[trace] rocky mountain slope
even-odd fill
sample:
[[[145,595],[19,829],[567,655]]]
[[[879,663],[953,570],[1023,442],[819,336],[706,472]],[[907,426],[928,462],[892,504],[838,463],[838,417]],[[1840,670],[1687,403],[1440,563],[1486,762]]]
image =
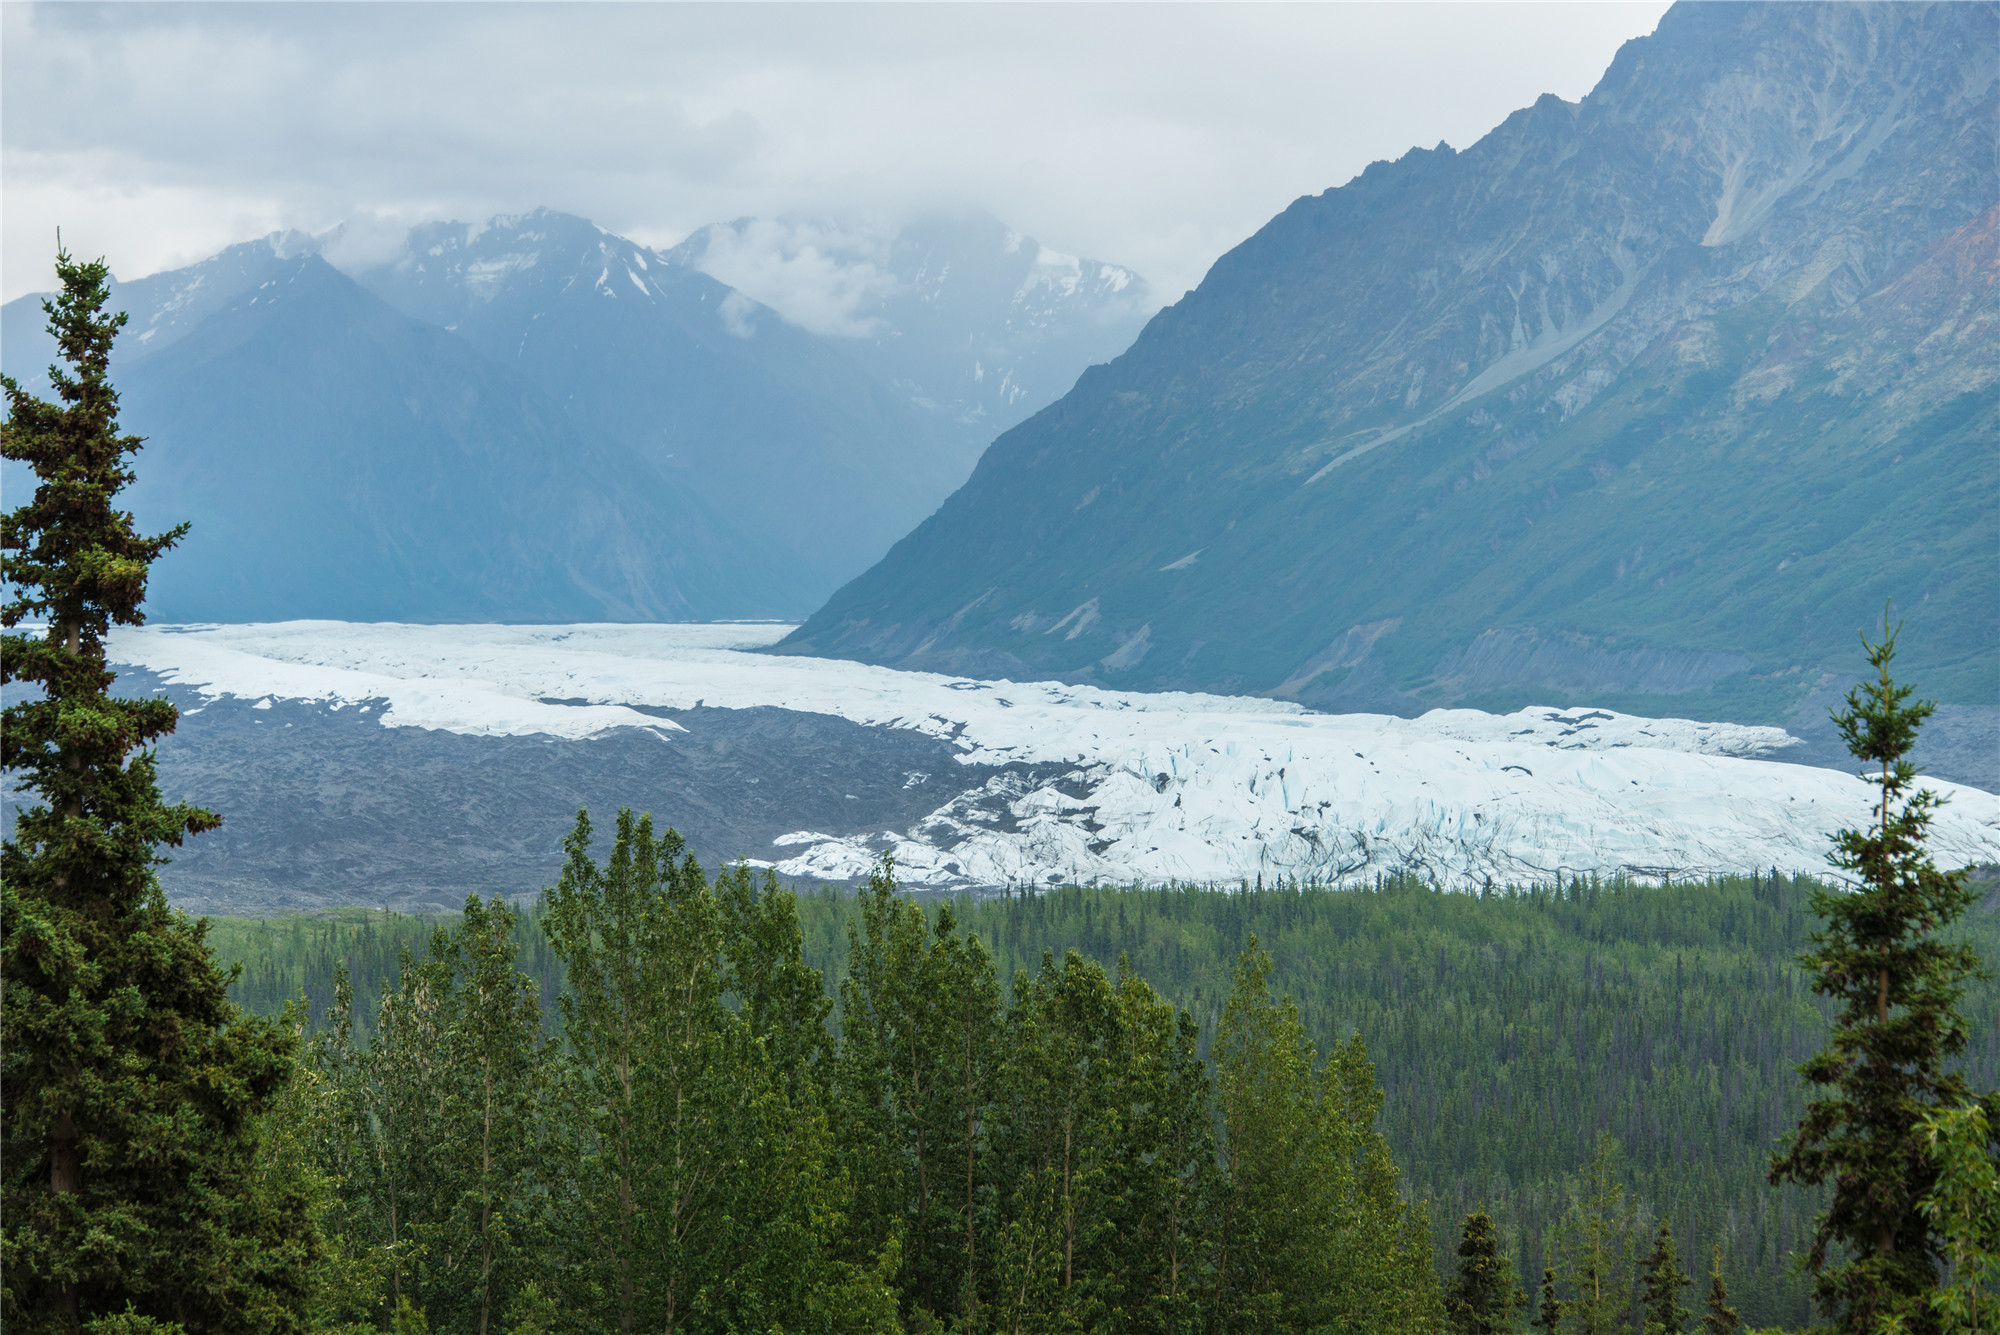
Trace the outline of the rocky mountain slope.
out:
[[[1996,347],[1996,8],[1991,5],[1682,5],[1622,52],[1582,103],[1545,97],[1463,152],[1421,149],[1293,206],[1217,263],[1196,292],[1155,318],[1130,351],[993,445],[964,489],[787,640],[784,650],[983,675],[1260,692],[1317,706],[1413,712],[1444,702],[1502,708],[1579,699],[1637,712],[1774,721],[1812,712],[1860,662],[1855,636],[1893,596],[1907,622],[1901,664],[1982,736],[2000,699],[2000,367]]]

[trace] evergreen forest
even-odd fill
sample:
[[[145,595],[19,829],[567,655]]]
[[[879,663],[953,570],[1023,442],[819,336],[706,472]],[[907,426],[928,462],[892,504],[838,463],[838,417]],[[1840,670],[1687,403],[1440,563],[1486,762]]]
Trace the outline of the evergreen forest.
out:
[[[1564,1242],[1603,1134],[1620,1191],[1620,1236],[1633,1258],[1659,1222],[1670,1223],[1686,1256],[1709,1258],[1715,1248],[1740,1317],[1750,1327],[1802,1328],[1810,1319],[1810,1285],[1791,1265],[1819,1200],[1764,1182],[1771,1145],[1798,1121],[1805,1096],[1794,1069],[1827,1035],[1826,1009],[1795,962],[1812,926],[1812,880],[1768,873],[1654,886],[1619,880],[1504,888],[1482,896],[1439,893],[1413,877],[1364,888],[1065,888],[1043,894],[974,898],[917,897],[933,926],[947,916],[989,954],[1005,997],[1071,953],[1115,976],[1121,961],[1194,1021],[1198,1051],[1208,1056],[1231,992],[1236,961],[1253,936],[1273,960],[1269,986],[1292,999],[1315,1050],[1331,1053],[1358,1034],[1386,1096],[1378,1122],[1409,1197],[1428,1203],[1435,1265],[1448,1271],[1465,1214],[1485,1207],[1524,1289],[1565,1264]],[[210,939],[219,957],[243,964],[233,992],[251,1012],[274,1016],[301,997],[323,1024],[345,970],[357,1042],[373,1034],[382,997],[395,989],[403,950],[421,955],[434,934],[457,923],[350,908],[319,916],[215,920]],[[820,888],[791,895],[803,963],[820,976],[836,1020],[852,966],[848,932],[862,920],[865,897]],[[511,946],[552,1037],[562,1029],[563,962],[543,930],[546,896],[515,920]],[[1974,1037],[1964,1065],[1976,1088],[2000,1082],[2000,987],[1987,980],[1961,1006]],[[2000,882],[1990,883],[1956,935],[2000,960]]]

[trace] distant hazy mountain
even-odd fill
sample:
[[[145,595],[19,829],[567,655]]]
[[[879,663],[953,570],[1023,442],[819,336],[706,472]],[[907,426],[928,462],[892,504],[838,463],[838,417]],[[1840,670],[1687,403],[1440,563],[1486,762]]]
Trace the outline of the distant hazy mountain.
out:
[[[1125,268],[1052,250],[985,214],[922,220],[899,228],[795,219],[745,219],[700,230],[666,256],[703,271],[768,304],[799,324],[840,340],[858,362],[917,405],[942,416],[979,447],[1069,390],[1083,369],[1123,353],[1159,305],[1142,278]]]
[[[1581,104],[1544,96],[1465,151],[1419,150],[1291,207],[1215,265],[1196,292],[1155,318],[1130,351],[993,445],[964,489],[791,637],[788,649],[956,672],[1269,693],[1325,707],[1415,710],[1450,701],[1498,707],[1582,699],[1639,712],[1764,719],[1817,717],[1838,675],[1861,667],[1856,635],[1892,595],[1908,621],[1899,666],[1944,700],[1991,711],[2000,689],[2000,327],[1995,315],[1998,12],[1993,5],[1680,4],[1650,37],[1629,43]]]
[[[641,511],[664,525],[599,568],[577,556],[570,594],[498,567],[484,587],[468,572],[419,593],[400,579],[361,599],[362,566],[322,572],[288,552],[228,547],[235,573],[222,583],[163,573],[154,612],[215,619],[359,613],[409,619],[544,619],[561,616],[802,616],[877,558],[961,484],[997,427],[1058,396],[1087,363],[1115,355],[1137,330],[1143,284],[1124,271],[1055,255],[989,221],[904,232],[884,252],[884,274],[906,276],[874,298],[867,339],[813,331],[692,267],[567,215],[544,211],[477,224],[439,223],[414,229],[397,255],[351,275],[381,302],[433,331],[422,370],[373,354],[354,359],[352,297],[320,271],[301,289],[297,261],[333,239],[287,233],[236,246],[193,266],[113,286],[112,304],[132,316],[113,359],[133,428],[156,437],[140,474],[150,489],[198,504],[197,529],[188,551],[225,552],[217,543],[324,536],[402,533],[390,546],[415,559],[425,535],[455,533],[453,515],[424,508],[446,493],[347,489],[343,521],[327,515],[318,528],[258,527],[276,488],[307,494],[322,480],[306,462],[368,478],[387,438],[411,461],[455,458],[461,430],[507,440],[513,473],[468,484],[491,489],[487,528],[530,534],[553,499],[504,489],[537,473],[536,451],[590,455],[599,471],[568,479],[569,488],[617,485],[601,504],[611,528]],[[54,353],[37,295],[0,308],[0,352],[8,372],[40,394]],[[293,337],[331,340],[319,354],[264,358],[240,330],[259,292],[283,283]],[[412,386],[433,406],[478,401],[477,424],[416,410],[385,437],[375,414]],[[249,459],[261,479],[230,496],[232,469]],[[966,381],[947,402],[937,364]],[[199,470],[201,500],[181,488]],[[170,453],[183,471],[155,476]],[[169,564],[193,573],[191,554]],[[289,416],[285,404],[319,405]]]
[[[801,613],[885,552],[890,543],[926,516],[969,473],[978,449],[872,377],[835,341],[798,328],[729,287],[571,215],[542,211],[478,225],[434,224],[416,228],[395,260],[357,273],[357,281],[408,315],[445,327],[497,362],[517,370],[559,403],[579,431],[625,445],[800,570]]]
[[[155,571],[147,605],[155,620],[651,620],[781,611],[801,597],[791,572],[627,449],[578,429],[553,401],[452,334],[399,314],[317,257],[275,258],[259,285],[225,302],[159,350],[125,358],[118,370],[126,427],[149,438],[128,496],[141,523],[156,528],[189,519],[194,531]]]
[[[164,348],[192,331],[208,316],[267,282],[294,256],[317,251],[318,241],[301,233],[286,232],[233,246],[197,264],[128,282],[110,281],[111,309],[126,312],[129,320],[114,349],[114,368]],[[45,369],[57,358],[54,341],[47,332],[41,293],[0,305],[0,356],[4,356],[6,372],[31,392],[46,398],[50,390]]]

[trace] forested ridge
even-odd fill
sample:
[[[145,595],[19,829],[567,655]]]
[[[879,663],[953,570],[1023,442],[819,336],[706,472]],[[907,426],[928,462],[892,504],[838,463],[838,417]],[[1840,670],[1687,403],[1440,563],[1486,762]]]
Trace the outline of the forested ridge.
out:
[[[1114,971],[1121,956],[1169,1001],[1192,1012],[1205,1054],[1230,989],[1235,958],[1254,934],[1273,958],[1272,986],[1294,998],[1310,1038],[1322,1053],[1359,1032],[1386,1094],[1380,1125],[1411,1196],[1430,1201],[1437,1264],[1447,1267],[1463,1215],[1486,1206],[1527,1288],[1556,1260],[1558,1227],[1600,1130],[1615,1135],[1641,1233],[1664,1216],[1692,1258],[1722,1246],[1725,1273],[1743,1319],[1752,1326],[1805,1325],[1809,1286],[1788,1264],[1820,1202],[1765,1184],[1770,1147],[1797,1122],[1805,1099],[1795,1068],[1826,1036],[1825,1012],[1795,961],[1813,924],[1810,879],[1761,874],[1656,886],[1620,881],[1506,888],[1483,896],[1439,894],[1413,878],[1364,888],[1065,888],[1041,895],[929,900],[980,939],[1004,981],[1071,950]],[[405,945],[421,950],[438,921],[345,909],[326,916],[215,920],[210,939],[220,958],[244,964],[235,995],[252,1012],[275,1015],[294,996],[325,1016],[340,967],[354,980],[356,1024],[369,1029]],[[810,889],[796,895],[804,963],[821,973],[836,1011],[859,901],[840,890]],[[1967,994],[1964,1009],[1974,1039],[1965,1064],[1975,1086],[1991,1087],[2000,1071],[2000,987],[1989,980]],[[563,969],[539,926],[546,904],[527,907],[513,935],[520,968],[533,979],[553,1028]],[[2000,959],[2000,894],[1992,887],[1958,932],[1989,959]]]

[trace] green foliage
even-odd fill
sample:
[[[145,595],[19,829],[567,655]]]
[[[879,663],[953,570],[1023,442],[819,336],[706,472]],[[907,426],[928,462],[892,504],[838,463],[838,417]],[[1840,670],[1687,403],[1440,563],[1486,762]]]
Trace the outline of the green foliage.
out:
[[[563,1102],[573,1176],[552,1175],[549,1192],[575,1198],[571,1233],[588,1244],[572,1252],[573,1308],[583,1318],[622,1329],[868,1329],[880,1323],[881,1285],[875,1273],[834,1254],[844,1232],[845,1193],[827,1120],[827,1002],[823,979],[803,963],[791,895],[739,867],[711,884],[672,831],[656,839],[649,819],[623,811],[605,864],[590,858],[591,825],[583,812],[567,843],[568,859],[542,921],[570,984],[562,1000],[569,1054]]]
[[[1503,1253],[1486,1210],[1478,1210],[1466,1216],[1458,1249],[1457,1274],[1446,1294],[1446,1308],[1453,1330],[1461,1335],[1489,1335],[1518,1329],[1517,1312],[1530,1301],[1517,1285],[1514,1264]]]
[[[945,904],[934,916],[898,892],[886,864],[851,905],[838,1026],[824,975],[808,961],[806,928],[825,908],[739,866],[709,880],[674,835],[623,811],[605,860],[593,859],[591,824],[580,814],[562,878],[534,917],[563,980],[561,1035],[545,1034],[511,910],[476,898],[382,983],[373,1040],[364,1043],[349,981],[336,963],[331,1021],[308,1037],[304,1072],[266,1140],[260,1182],[295,1189],[327,1243],[314,1261],[307,1310],[313,1327],[534,1335],[573,1330],[890,1332],[911,1329],[1137,1332],[1335,1328],[1364,1332],[1443,1330],[1428,1214],[1408,1201],[1378,1126],[1383,1097],[1358,1034],[1318,1059],[1293,1002],[1270,991],[1271,959],[1253,948],[1239,960],[1213,1076],[1198,1023],[1123,964],[1114,972],[1077,952],[1047,953],[1004,994],[990,953]],[[313,934],[279,923],[264,938],[331,959]]]
[[[855,1235],[862,1254],[875,1254],[895,1239],[900,1245],[898,1284],[908,1304],[934,1314],[964,1312],[970,1320],[979,1308],[980,1222],[993,1208],[983,1198],[995,1189],[981,1171],[999,1050],[999,991],[991,962],[976,939],[961,939],[948,908],[932,927],[921,908],[897,894],[886,865],[857,896],[855,919],[847,925],[849,972],[842,984],[841,1045],[834,1084],[842,1157],[853,1182]],[[1041,1253],[1029,1242],[1030,1262]]]
[[[1375,1122],[1383,1099],[1360,1034],[1334,1048],[1322,1067],[1293,1000],[1270,992],[1271,961],[1253,936],[1239,960],[1215,1042],[1216,1077],[1222,1130],[1223,1203],[1219,1213],[1218,1303],[1237,1330],[1314,1329],[1338,1325],[1351,1329],[1416,1331],[1441,1329],[1443,1316],[1427,1239],[1418,1234],[1410,1207],[1397,1190],[1397,1174]]]
[[[1812,903],[1822,922],[1800,962],[1814,977],[1814,988],[1838,1006],[1829,1043],[1798,1070],[1822,1090],[1772,1163],[1770,1180],[1832,1186],[1807,1256],[1819,1304],[1841,1331],[1872,1332],[1893,1317],[1915,1332],[1936,1329],[1928,1297],[1937,1288],[1944,1238],[1918,1205],[1936,1186],[1939,1168],[1928,1152],[1921,1123],[1928,1113],[1967,1101],[1971,1087],[1950,1062],[1967,1048],[1968,1026],[1958,1009],[1967,981],[1980,976],[1978,952],[1941,934],[1975,899],[1963,873],[1940,872],[1924,849],[1940,796],[1918,784],[1908,753],[1934,706],[1891,677],[1896,635],[1890,630],[1880,644],[1864,642],[1877,677],[1855,688],[1835,721],[1854,756],[1870,768],[1861,776],[1881,790],[1870,827],[1838,834],[1832,863],[1859,883],[1852,891],[1821,890]]]
[[[376,1041],[364,1048],[352,1045],[352,997],[341,978],[331,1030],[314,1043],[310,1068],[314,1103],[309,1115],[334,1192],[323,1226],[335,1244],[317,1296],[327,1325],[406,1321],[404,1306],[436,1329],[490,1331],[526,1276],[534,1273],[552,1221],[541,1166],[551,1158],[550,1131],[542,1111],[550,1093],[550,1045],[543,1037],[534,986],[514,968],[511,909],[471,897],[455,929],[436,928],[424,956],[404,955],[400,978],[379,1002]]]
[[[1937,1176],[1930,1192],[1919,1201],[1919,1208],[1942,1241],[1949,1268],[1947,1280],[1929,1300],[1946,1335],[1967,1335],[1989,1329],[2000,1312],[2000,1129],[2000,1100],[1990,1094],[1983,1100],[1931,1112],[1919,1126]]]
[[[0,518],[0,573],[9,597],[0,613],[0,679],[33,687],[5,710],[0,767],[39,802],[21,812],[0,856],[0,1099],[6,1110],[0,1138],[0,1319],[21,1332],[81,1330],[292,1331],[315,1252],[307,1192],[254,1173],[259,1125],[293,1071],[291,1032],[245,1016],[230,1001],[200,924],[167,907],[154,875],[159,850],[218,824],[212,812],[161,801],[149,744],[176,726],[169,701],[114,699],[103,643],[112,625],[139,625],[149,568],[186,530],[142,538],[114,499],[133,476],[125,461],[141,443],[120,433],[107,359],[123,316],[105,317],[107,268],[57,253],[62,294],[44,305],[64,363],[49,372],[59,403],[39,402],[5,379],[8,412],[0,452],[33,468],[34,496]],[[16,629],[32,617],[47,623],[41,636]]]
[[[1569,1311],[1582,1335],[1607,1335],[1630,1326],[1633,1309],[1636,1252],[1635,1209],[1624,1188],[1621,1149],[1615,1137],[1601,1132],[1591,1160],[1570,1186],[1570,1209],[1562,1225],[1560,1248],[1564,1259],[1563,1276],[1572,1294]]]
[[[1702,1324],[1703,1335],[1735,1335],[1740,1325],[1736,1309],[1730,1304],[1728,1291],[1722,1268],[1721,1250],[1718,1246],[1714,1251],[1709,1290],[1705,1303]]]
[[[977,936],[1002,980],[1072,949],[1114,971],[1120,955],[1197,1029],[1196,1050],[1206,1054],[1233,978],[1233,959],[1254,932],[1273,955],[1273,982],[1291,995],[1320,1052],[1362,1031],[1386,1095],[1380,1124],[1413,1197],[1430,1199],[1449,1225],[1436,1239],[1438,1265],[1450,1269],[1463,1214],[1489,1202],[1497,1235],[1529,1278],[1553,1263],[1571,1175],[1592,1155],[1600,1125],[1629,1146],[1622,1171],[1648,1228],[1668,1217],[1686,1253],[1722,1247],[1729,1288],[1748,1326],[1802,1328],[1809,1318],[1808,1282],[1787,1268],[1818,1195],[1765,1185],[1770,1146],[1804,1106],[1794,1066],[1825,1039],[1825,1014],[1793,962],[1809,930],[1813,881],[1765,875],[1649,886],[1581,880],[1485,896],[1443,895],[1416,881],[1389,881],[1362,891],[1064,888],[1043,895],[951,903],[960,933]],[[246,968],[242,979],[329,995],[342,941],[406,930],[416,920],[379,915],[218,923]],[[851,974],[847,935],[866,898],[816,890],[795,901],[804,961],[835,989]],[[1968,1078],[1990,1087],[2000,1069],[2000,988],[1980,982],[1966,994]],[[563,975],[528,914],[521,964],[553,998]],[[1968,914],[1953,936],[2000,957],[2000,914]]]
[[[1556,1290],[1556,1277],[1553,1269],[1544,1267],[1543,1272],[1540,1303],[1529,1325],[1550,1335],[1559,1328],[1566,1305],[1558,1298]]]
[[[212,918],[208,944],[220,960],[241,962],[243,968],[231,986],[231,997],[251,1013],[275,1017],[292,1001],[302,999],[312,1015],[323,1017],[335,1010],[336,979],[344,970],[350,987],[350,1008],[358,1041],[373,1039],[383,990],[394,988],[404,950],[422,956],[439,921],[453,921],[457,915],[434,917],[349,907],[266,918]],[[539,910],[528,904],[514,928],[514,940],[522,970],[537,981],[544,1018],[559,1024],[562,969],[535,917]]]
[[[1641,1276],[1641,1302],[1644,1320],[1643,1335],[1680,1335],[1688,1329],[1692,1314],[1682,1305],[1680,1295],[1693,1282],[1681,1264],[1670,1225],[1663,1219],[1659,1225],[1652,1251],[1645,1260]]]

